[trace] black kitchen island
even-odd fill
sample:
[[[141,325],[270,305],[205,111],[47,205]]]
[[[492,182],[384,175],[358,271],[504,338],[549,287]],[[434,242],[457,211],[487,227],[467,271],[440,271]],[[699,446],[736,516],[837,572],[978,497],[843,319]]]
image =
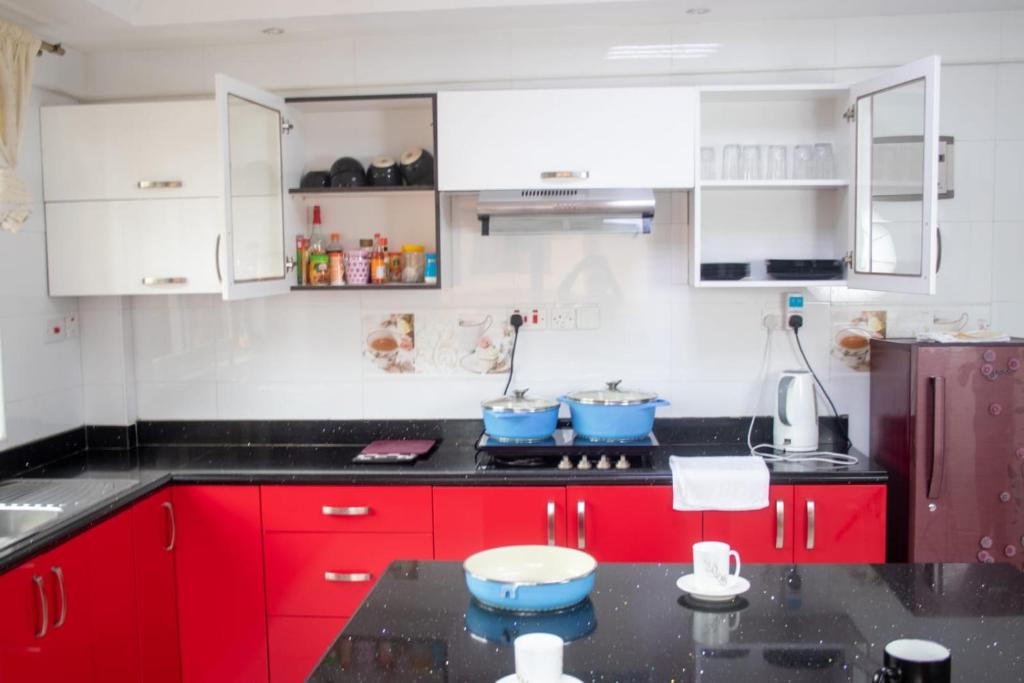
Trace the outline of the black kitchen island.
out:
[[[520,616],[487,610],[470,599],[460,564],[441,562],[394,562],[308,678],[315,683],[338,681],[494,681],[514,671],[512,639],[525,632],[554,632],[567,641],[564,655],[565,671],[583,681],[658,682],[710,681],[781,682],[868,681],[882,661],[885,643],[904,636],[934,640],[952,649],[954,681],[1024,681],[1024,573],[1006,565],[745,565],[743,574],[751,581],[751,589],[731,604],[708,606],[693,602],[674,586],[677,578],[691,569],[687,564],[604,564],[599,566],[595,589],[585,603],[556,615]]]

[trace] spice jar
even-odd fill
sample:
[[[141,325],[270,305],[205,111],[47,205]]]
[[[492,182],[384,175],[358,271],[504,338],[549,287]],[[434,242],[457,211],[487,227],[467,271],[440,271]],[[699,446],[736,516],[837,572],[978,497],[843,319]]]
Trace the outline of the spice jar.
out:
[[[333,286],[340,286],[344,284],[344,274],[343,253],[340,233],[331,233],[329,242],[326,248],[329,261],[329,284]]]
[[[402,252],[387,252],[388,282],[402,282],[403,270],[404,256]]]
[[[309,255],[309,280],[308,284],[312,286],[323,286],[329,284],[329,256],[325,253],[313,253]]]
[[[437,284],[438,278],[438,274],[437,253],[430,253],[425,256],[424,279],[425,284]]]
[[[401,281],[405,283],[418,283],[423,282],[424,277],[425,259],[425,251],[423,245],[402,245],[402,254],[404,258],[404,265],[401,275]]]

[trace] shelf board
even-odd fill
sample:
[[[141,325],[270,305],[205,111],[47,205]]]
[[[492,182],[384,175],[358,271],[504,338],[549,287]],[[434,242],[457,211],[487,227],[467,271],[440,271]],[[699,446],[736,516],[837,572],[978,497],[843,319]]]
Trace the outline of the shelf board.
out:
[[[709,189],[830,189],[848,187],[850,182],[840,179],[798,179],[796,180],[713,180],[699,181],[699,187]]]
[[[291,291],[367,291],[371,290],[382,291],[409,290],[432,290],[441,288],[439,284],[430,284],[420,283],[416,284],[404,283],[391,283],[380,285],[366,285],[316,286],[292,286]]]
[[[845,287],[848,283],[845,279],[811,280],[748,279],[741,280],[698,280],[694,286],[708,288],[799,288],[820,286],[833,287]]]
[[[364,186],[360,187],[301,188],[289,188],[289,194],[298,196],[309,195],[314,195],[319,197],[335,195],[340,196],[370,196],[386,194],[408,195],[413,194],[434,193],[437,189],[433,186]]]

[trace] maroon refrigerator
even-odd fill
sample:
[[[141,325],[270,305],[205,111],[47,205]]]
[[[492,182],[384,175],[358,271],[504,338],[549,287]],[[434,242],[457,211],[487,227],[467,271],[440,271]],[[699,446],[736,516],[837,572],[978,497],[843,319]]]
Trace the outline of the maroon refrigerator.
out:
[[[889,562],[1008,562],[1024,568],[1024,346],[1024,338],[1005,343],[980,344],[941,344],[899,340],[874,340],[871,344],[871,454],[889,470],[887,549]]]

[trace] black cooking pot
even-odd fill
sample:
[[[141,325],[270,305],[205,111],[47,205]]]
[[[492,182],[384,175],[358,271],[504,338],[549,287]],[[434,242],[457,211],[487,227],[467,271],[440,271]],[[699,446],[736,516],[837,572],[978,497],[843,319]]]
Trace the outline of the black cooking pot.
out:
[[[305,188],[319,188],[330,187],[331,183],[331,177],[329,171],[309,171],[301,178],[300,187]]]
[[[403,153],[400,159],[401,171],[406,184],[412,186],[434,186],[434,160],[432,155],[427,151],[421,148],[411,148]]]
[[[402,177],[400,168],[396,161],[390,157],[383,156],[374,159],[369,168],[367,175],[369,184],[376,186],[400,186],[402,183]]]

